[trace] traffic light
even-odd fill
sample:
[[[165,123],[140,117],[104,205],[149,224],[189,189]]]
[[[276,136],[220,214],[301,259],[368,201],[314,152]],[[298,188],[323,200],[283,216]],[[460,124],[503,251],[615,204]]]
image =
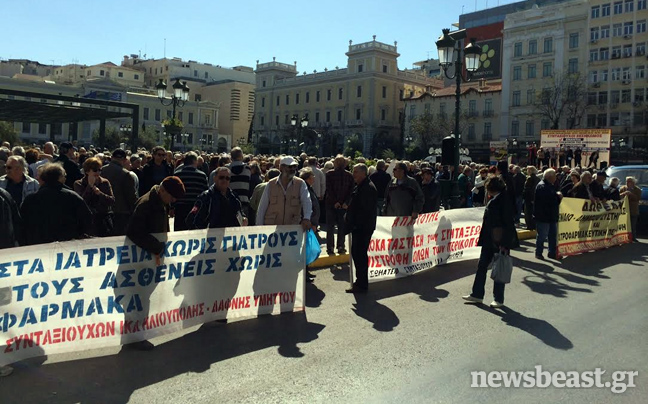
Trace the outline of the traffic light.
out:
[[[454,166],[455,162],[455,137],[451,135],[442,139],[442,147],[441,164],[443,165]]]

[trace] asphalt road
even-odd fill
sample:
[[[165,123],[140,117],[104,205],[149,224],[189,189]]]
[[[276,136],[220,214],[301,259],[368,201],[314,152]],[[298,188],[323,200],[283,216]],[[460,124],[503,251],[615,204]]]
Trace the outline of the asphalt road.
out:
[[[209,325],[152,341],[158,346],[151,353],[105,349],[18,363],[13,375],[0,379],[0,403],[146,403],[313,402],[486,403],[645,403],[648,396],[648,262],[648,239],[642,242],[556,261],[536,261],[529,241],[516,253],[513,280],[506,290],[506,308],[499,310],[466,304],[460,298],[471,290],[476,261],[451,264],[410,278],[371,285],[369,295],[355,297],[342,292],[349,285],[347,268],[316,270],[317,280],[307,288],[307,313],[270,316],[228,324]],[[533,370],[537,364],[550,371],[592,371],[599,367],[606,370],[603,380],[610,380],[613,370],[636,370],[635,387],[616,395],[608,389],[508,388],[471,388],[471,371],[507,370],[512,371]],[[492,283],[488,280],[487,294],[492,293]]]

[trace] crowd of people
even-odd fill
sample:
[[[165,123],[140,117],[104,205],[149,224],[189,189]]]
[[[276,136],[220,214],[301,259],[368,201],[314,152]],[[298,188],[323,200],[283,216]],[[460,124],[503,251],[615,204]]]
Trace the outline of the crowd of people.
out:
[[[13,147],[5,142],[0,149],[0,248],[5,248],[87,238],[124,235],[159,259],[165,245],[151,234],[170,232],[169,218],[173,217],[173,231],[255,225],[301,225],[304,230],[324,230],[327,236],[323,242],[329,255],[346,253],[345,236],[352,235],[352,254],[358,279],[347,293],[367,292],[368,244],[375,229],[377,216],[408,216],[414,219],[420,214],[456,207],[464,208],[486,206],[480,243],[482,250],[472,294],[464,297],[468,301],[482,301],[487,267],[496,251],[507,252],[518,245],[516,228],[524,215],[527,229],[537,230],[536,257],[543,260],[544,243],[548,242],[548,258],[556,258],[558,207],[563,196],[599,201],[629,199],[633,238],[635,242],[640,191],[634,178],[628,177],[620,188],[620,179],[612,178],[606,186],[606,172],[580,166],[580,150],[559,152],[555,161],[563,166],[551,167],[542,149],[533,150],[537,165],[521,167],[502,161],[493,166],[473,163],[459,166],[459,171],[437,163],[379,160],[373,161],[360,157],[353,160],[341,155],[330,158],[319,158],[302,154],[298,157],[247,155],[237,146],[225,155],[195,151],[175,153],[160,146],[140,151],[85,149],[66,142],[57,145],[49,142],[40,147]],[[452,201],[442,184],[456,178],[459,200]],[[495,284],[493,308],[504,304],[504,284]],[[308,272],[308,282],[315,277]]]

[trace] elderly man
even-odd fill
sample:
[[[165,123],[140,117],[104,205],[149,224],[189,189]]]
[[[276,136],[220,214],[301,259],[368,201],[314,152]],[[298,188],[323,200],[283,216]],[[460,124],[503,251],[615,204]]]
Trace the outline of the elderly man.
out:
[[[572,189],[569,196],[575,198],[584,199],[588,199],[595,203],[596,199],[594,196],[590,187],[592,183],[592,174],[588,171],[584,171],[581,175],[580,180]]]
[[[209,188],[206,174],[198,169],[198,155],[194,152],[188,152],[185,156],[183,163],[183,167],[174,174],[181,179],[185,187],[185,195],[177,201],[174,206],[176,220],[174,222],[174,231],[180,231],[189,229],[186,222],[187,217],[194,206],[199,196]]]
[[[219,167],[215,169],[214,184],[195,199],[197,199],[186,219],[186,229],[193,229],[236,227],[247,225],[247,218],[244,213],[242,204],[238,197],[229,186],[231,179],[231,171],[226,167]]]
[[[85,238],[89,234],[92,221],[92,213],[82,198],[75,192],[65,186],[65,170],[61,164],[51,163],[44,166],[40,176],[43,184],[36,193],[26,196],[21,206],[21,215],[23,219],[23,232],[26,245],[31,245]]]
[[[377,213],[380,214],[384,206],[384,197],[388,186],[391,180],[391,175],[386,172],[387,166],[384,160],[378,160],[376,163],[376,172],[370,175],[370,181],[374,184],[376,188],[378,193],[377,206]]]
[[[113,151],[110,163],[101,169],[101,176],[110,182],[115,199],[114,212],[114,226],[113,235],[125,235],[127,227],[134,210],[137,199],[135,184],[133,178],[127,169],[128,163],[127,155],[125,151],[121,149],[117,149]]]
[[[543,259],[544,242],[548,239],[548,244],[549,248],[548,257],[555,260],[557,256],[557,232],[559,209],[559,205],[562,199],[562,195],[555,186],[557,177],[555,169],[547,169],[544,173],[544,179],[537,185],[535,193],[533,214],[536,222],[537,231],[535,255],[536,259]]]
[[[641,200],[642,192],[640,188],[636,186],[636,178],[631,176],[626,178],[626,185],[621,187],[619,191],[621,197],[628,197],[629,211],[630,209],[631,227],[632,237],[634,242],[638,242],[637,233],[637,229],[639,214],[639,201]]]
[[[383,211],[385,216],[410,216],[415,220],[422,210],[425,200],[424,195],[417,181],[412,178],[407,176],[407,165],[401,162],[397,164],[393,171],[394,176],[386,190],[385,197],[385,206]]]
[[[173,166],[166,161],[167,155],[164,148],[165,147],[157,146],[152,149],[152,158],[150,162],[143,167],[140,179],[140,184],[139,195],[144,195],[155,185],[159,185],[163,179],[173,175]]]
[[[356,271],[356,280],[352,287],[346,290],[347,293],[366,293],[368,286],[368,257],[367,253],[372,235],[375,229],[376,225],[377,214],[376,210],[369,208],[376,205],[378,194],[376,188],[367,176],[367,166],[363,164],[356,164],[353,170],[353,178],[356,185],[352,192],[350,202],[345,217],[345,222],[347,229],[351,232],[352,240],[351,253]]]
[[[514,186],[515,200],[516,211],[515,224],[519,225],[520,223],[524,201],[524,189],[526,181],[526,176],[522,172],[520,166],[514,165],[513,170],[512,177]]]
[[[337,250],[338,254],[345,254],[344,214],[347,208],[353,187],[354,180],[352,174],[346,170],[347,162],[345,156],[339,155],[334,159],[334,165],[335,169],[326,173],[326,201],[325,205],[326,209],[327,249],[327,253],[331,256],[334,252],[335,241],[335,229],[337,226]]]
[[[5,189],[12,197],[17,206],[20,206],[25,197],[38,191],[39,185],[36,180],[27,175],[28,166],[26,160],[20,156],[10,156],[5,164],[6,175],[0,177],[0,188]]]
[[[525,219],[527,230],[536,230],[536,225],[535,221],[533,217],[533,205],[535,197],[535,191],[540,179],[537,175],[537,168],[530,164],[527,168],[527,176],[524,187],[523,195],[524,201]]]
[[[281,159],[280,166],[281,174],[268,182],[260,201],[256,219],[256,225],[294,225],[301,224],[304,231],[311,228],[310,218],[312,214],[312,205],[309,192],[306,183],[298,177],[295,176],[298,164],[291,155]]]
[[[70,142],[62,142],[59,147],[60,154],[54,161],[62,164],[66,174],[65,185],[72,189],[76,181],[83,178],[83,175],[79,166],[74,160],[76,149]]]
[[[596,180],[590,184],[590,189],[594,198],[603,201],[607,199],[607,197],[604,186],[606,180],[608,176],[605,171],[598,171],[596,175]]]

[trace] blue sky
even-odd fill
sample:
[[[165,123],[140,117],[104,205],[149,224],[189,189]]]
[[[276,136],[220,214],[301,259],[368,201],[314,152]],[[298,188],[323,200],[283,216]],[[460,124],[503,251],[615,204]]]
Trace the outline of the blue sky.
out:
[[[229,67],[239,65],[254,67],[257,59],[261,62],[271,61],[274,55],[279,62],[292,63],[296,61],[299,72],[345,67],[349,40],[358,43],[370,41],[375,33],[378,41],[391,44],[398,40],[399,68],[410,68],[414,62],[438,56],[434,44],[442,29],[457,21],[462,11],[469,12],[497,5],[497,0],[460,0],[456,1],[422,0],[407,1],[387,0],[330,0],[326,1],[246,0],[185,0],[181,1],[119,0],[108,1],[88,0],[0,0],[0,6],[4,13],[0,59],[25,58],[49,64],[64,64],[73,63],[92,64],[110,61],[119,64],[124,54],[140,54],[158,58],[164,57],[164,40],[166,36],[166,56],[211,63]],[[501,4],[513,2],[502,0]]]

